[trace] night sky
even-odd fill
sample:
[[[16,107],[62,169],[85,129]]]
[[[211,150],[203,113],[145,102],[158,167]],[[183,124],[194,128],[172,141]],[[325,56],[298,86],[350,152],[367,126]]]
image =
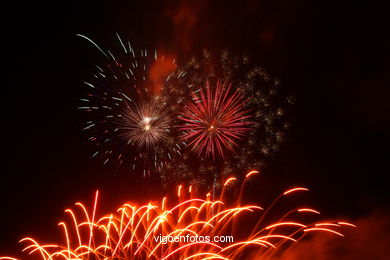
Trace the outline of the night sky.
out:
[[[145,201],[161,192],[157,183],[102,166],[100,161],[90,160],[91,150],[80,130],[81,116],[77,108],[79,99],[83,93],[82,81],[88,78],[93,65],[100,60],[97,51],[83,40],[75,36],[79,33],[85,34],[105,46],[112,46],[117,31],[124,38],[151,48],[163,48],[180,57],[202,48],[219,49],[226,48],[251,54],[260,65],[282,80],[283,91],[294,94],[297,102],[289,112],[292,124],[287,141],[269,163],[264,181],[275,188],[302,185],[310,188],[313,203],[330,216],[341,216],[357,219],[377,211],[389,211],[390,196],[386,179],[389,172],[390,103],[389,80],[386,74],[389,68],[389,43],[386,39],[386,9],[378,3],[368,3],[332,1],[236,1],[235,5],[222,1],[196,1],[196,4],[184,1],[122,1],[111,1],[52,1],[47,3],[32,1],[14,2],[2,7],[1,25],[2,41],[2,76],[1,101],[2,121],[0,189],[0,255],[17,255],[21,247],[16,241],[27,235],[33,235],[47,242],[57,231],[56,223],[62,218],[64,209],[79,200],[90,202],[96,189],[102,191],[102,203],[110,209],[129,199]],[[184,18],[176,19],[182,10]]]

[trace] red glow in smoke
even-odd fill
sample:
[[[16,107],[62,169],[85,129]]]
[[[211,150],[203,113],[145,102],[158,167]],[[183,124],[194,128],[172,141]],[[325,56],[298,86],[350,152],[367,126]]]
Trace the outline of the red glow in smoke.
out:
[[[151,66],[148,80],[151,92],[154,95],[159,95],[161,91],[163,82],[166,77],[175,70],[176,66],[174,62],[174,57],[170,55],[159,55],[159,56]]]
[[[173,24],[174,28],[174,38],[175,46],[182,52],[187,52],[191,51],[194,42],[196,42],[194,38],[197,34],[196,32],[198,24],[199,15],[206,5],[208,1],[200,0],[195,1],[182,1],[178,6],[166,9],[166,14],[171,20]]]

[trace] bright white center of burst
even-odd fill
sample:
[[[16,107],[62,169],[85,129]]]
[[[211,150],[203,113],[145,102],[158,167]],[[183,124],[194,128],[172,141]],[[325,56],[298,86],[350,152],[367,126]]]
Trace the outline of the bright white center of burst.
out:
[[[145,117],[143,118],[144,130],[146,131],[150,130],[150,129],[151,125],[150,127],[151,118],[149,117]]]
[[[149,124],[151,120],[151,118],[149,117],[145,117],[144,116],[143,121],[145,124]]]

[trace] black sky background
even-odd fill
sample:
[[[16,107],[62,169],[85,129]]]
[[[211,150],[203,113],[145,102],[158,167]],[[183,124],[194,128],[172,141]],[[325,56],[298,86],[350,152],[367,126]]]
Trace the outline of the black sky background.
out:
[[[312,190],[311,196],[315,205],[331,216],[344,216],[354,219],[379,209],[390,209],[387,176],[389,172],[390,102],[388,73],[389,65],[389,49],[386,9],[379,3],[368,3],[328,1],[238,1],[234,4],[223,1],[203,2],[197,13],[198,20],[191,32],[192,49],[207,47],[231,49],[251,53],[259,63],[281,79],[284,91],[295,94],[297,101],[291,113],[293,124],[288,141],[270,163],[264,180],[275,190],[296,185],[304,185]],[[102,193],[101,205],[113,209],[125,200],[145,200],[158,195],[159,186],[149,180],[122,174],[100,166],[100,162],[89,159],[91,151],[80,131],[80,115],[76,108],[82,92],[82,81],[88,77],[93,65],[99,60],[98,52],[75,34],[82,33],[89,36],[104,46],[111,46],[115,40],[115,32],[137,44],[157,48],[162,47],[175,51],[180,55],[175,27],[166,10],[175,10],[181,3],[174,1],[84,1],[21,2],[9,3],[2,7],[1,25],[2,43],[1,119],[0,224],[0,255],[17,255],[21,247],[16,241],[29,234],[48,242],[57,232],[57,223],[63,216],[63,210],[79,200],[87,202],[92,200],[93,192],[98,188]]]

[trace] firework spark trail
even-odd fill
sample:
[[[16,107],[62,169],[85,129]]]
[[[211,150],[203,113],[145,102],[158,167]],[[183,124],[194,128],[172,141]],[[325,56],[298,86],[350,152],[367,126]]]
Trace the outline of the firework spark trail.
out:
[[[241,139],[250,130],[249,127],[252,124],[248,120],[251,116],[245,108],[246,99],[236,91],[231,91],[231,85],[226,86],[218,81],[214,90],[207,81],[205,91],[202,87],[198,94],[193,92],[193,100],[186,103],[185,109],[180,118],[186,123],[178,128],[185,133],[182,134],[182,139],[187,141],[189,146],[200,156],[205,153],[207,157],[211,154],[214,159],[217,151],[220,156],[224,157],[225,149],[232,151],[234,146],[237,146],[237,141]]]
[[[97,212],[98,191],[96,194],[91,215],[85,205],[81,203],[76,203],[76,210],[69,209],[65,211],[70,217],[70,221],[64,221],[59,224],[63,229],[65,244],[42,244],[30,237],[23,238],[21,242],[26,244],[24,251],[45,260],[70,259],[201,259],[249,259],[266,258],[286,249],[285,244],[292,245],[298,242],[304,236],[311,232],[325,232],[335,235],[342,236],[340,229],[345,226],[349,227],[355,225],[342,221],[310,223],[301,222],[290,218],[291,214],[312,214],[317,217],[320,212],[309,208],[300,208],[288,212],[280,218],[272,218],[276,221],[267,225],[259,215],[265,212],[259,205],[241,205],[236,202],[234,206],[227,206],[230,202],[226,197],[227,193],[236,191],[243,192],[246,179],[252,178],[259,172],[251,171],[239,187],[235,186],[240,183],[233,177],[226,180],[219,199],[212,200],[209,192],[204,199],[197,197],[192,188],[184,189],[184,186],[180,186],[176,195],[170,199],[164,197],[160,202],[141,205],[126,203],[115,212],[103,216],[99,218]],[[165,243],[155,237],[162,236],[188,236],[217,236],[232,235],[234,240],[227,243],[223,243],[212,241],[187,241],[175,243]],[[252,230],[243,239],[243,234],[250,223],[242,220],[246,216],[252,216],[259,219]],[[291,195],[299,189],[291,189],[281,194],[282,197]],[[239,225],[242,230],[236,234],[233,228],[233,224]]]

